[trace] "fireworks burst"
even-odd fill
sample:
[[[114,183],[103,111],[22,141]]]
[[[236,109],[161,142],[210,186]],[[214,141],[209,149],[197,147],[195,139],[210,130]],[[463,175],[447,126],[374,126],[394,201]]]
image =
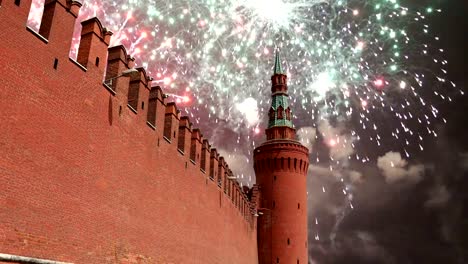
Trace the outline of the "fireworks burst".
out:
[[[272,59],[275,48],[279,47],[289,80],[289,89],[295,112],[296,126],[317,128],[317,138],[323,138],[330,151],[329,163],[332,169],[350,159],[367,162],[373,158],[362,145],[379,147],[383,153],[390,146],[400,146],[404,155],[423,150],[424,138],[437,136],[434,125],[442,120],[437,105],[444,101],[451,101],[456,92],[455,84],[447,80],[444,50],[436,48],[439,38],[431,34],[427,17],[442,11],[428,7],[405,7],[397,0],[256,0],[202,0],[186,1],[182,0],[108,1],[84,1],[80,19],[97,16],[114,32],[113,45],[124,44],[140,65],[146,67],[148,72],[179,104],[197,126],[220,126],[234,132],[238,146],[235,150],[248,158],[259,139],[258,132],[263,129],[266,115],[270,106],[269,78],[272,73]],[[349,149],[344,157],[333,156],[333,149]],[[327,125],[340,126],[340,129],[324,130]],[[314,153],[310,160],[320,162],[318,154]],[[37,12],[32,12],[31,21],[38,18]],[[39,0],[34,9],[42,6]]]

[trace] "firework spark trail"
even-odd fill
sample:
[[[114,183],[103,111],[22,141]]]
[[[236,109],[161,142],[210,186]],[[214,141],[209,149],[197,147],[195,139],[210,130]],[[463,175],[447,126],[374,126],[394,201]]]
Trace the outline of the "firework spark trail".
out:
[[[131,12],[128,12],[125,19],[121,25],[119,26],[121,27],[115,26],[114,25],[114,29],[115,31],[111,40],[110,46],[113,46],[121,44],[127,37],[125,33],[124,34],[124,30],[129,20],[132,16]],[[96,16],[96,15],[97,14],[93,15]]]
[[[271,75],[270,63],[272,52],[277,44],[282,50],[282,56],[289,67],[290,89],[294,100],[300,107],[298,115],[304,112],[311,116],[310,124],[321,120],[356,115],[360,116],[360,125],[352,130],[358,131],[376,127],[374,119],[368,117],[372,112],[389,110],[400,122],[400,129],[394,131],[393,137],[403,132],[411,134],[410,130],[403,120],[420,119],[419,123],[429,126],[428,133],[432,134],[431,119],[437,119],[437,109],[420,96],[420,90],[429,88],[424,86],[427,78],[436,78],[442,84],[447,83],[444,67],[447,63],[445,59],[434,58],[432,67],[417,66],[410,58],[429,57],[430,45],[420,42],[416,34],[428,35],[428,27],[425,23],[426,16],[438,10],[427,8],[416,11],[400,6],[396,0],[366,1],[247,1],[243,0],[221,1],[148,1],[95,1],[86,1],[81,11],[81,19],[98,14],[115,31],[113,44],[124,44],[133,50],[137,48],[142,51],[138,62],[147,64],[149,73],[168,75],[177,74],[178,78],[172,81],[166,88],[178,91],[187,87],[198,97],[197,104],[189,106],[188,112],[221,101],[225,104],[220,106],[225,109],[254,95],[262,113],[269,107],[266,76]],[[451,101],[446,91],[434,89],[434,93],[443,100]],[[409,27],[415,25],[420,29],[411,29],[413,37],[409,37]],[[429,71],[439,71],[428,77]]]
[[[348,202],[346,198],[345,200],[345,206],[344,204],[342,208],[340,208],[338,213],[336,216],[336,220],[331,232],[330,233],[329,237],[332,244],[332,248],[335,249],[336,249],[336,247],[335,240],[341,224],[344,219],[350,211],[349,203],[346,202]]]
[[[443,50],[435,48],[438,37],[431,36],[427,17],[439,11],[430,7],[408,8],[401,5],[398,0],[322,0],[310,1],[300,0],[248,1],[244,0],[216,1],[204,0],[190,1],[136,0],[124,1],[120,0],[108,1],[93,0],[84,2],[79,20],[98,15],[114,33],[113,45],[122,44],[129,48],[129,54],[137,56],[137,63],[146,67],[150,75],[163,81],[166,92],[194,98],[182,106],[187,114],[209,113],[207,123],[218,124],[219,120],[227,120],[227,128],[239,134],[240,144],[255,146],[255,134],[263,125],[262,119],[269,107],[268,78],[271,74],[271,59],[275,47],[279,47],[288,70],[290,91],[299,125],[316,127],[323,120],[347,123],[351,134],[358,138],[353,147],[371,143],[384,149],[393,140],[407,157],[416,150],[422,151],[426,136],[437,137],[433,124],[442,119],[434,102],[451,101],[456,90],[455,85],[447,80]],[[255,97],[255,109],[239,111],[236,105],[242,104]],[[369,153],[359,149],[353,158],[362,162],[369,162]],[[259,110],[257,120],[247,119],[246,113]],[[33,7],[38,8],[43,1],[38,0]],[[39,14],[29,19],[37,21]],[[394,120],[385,124],[388,117]],[[250,154],[250,150],[243,149],[244,153]]]

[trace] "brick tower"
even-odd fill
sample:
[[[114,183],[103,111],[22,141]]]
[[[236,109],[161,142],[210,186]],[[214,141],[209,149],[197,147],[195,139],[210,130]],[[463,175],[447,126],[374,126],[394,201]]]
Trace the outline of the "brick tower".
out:
[[[260,201],[258,209],[258,227],[257,234],[259,257],[259,264],[281,263],[292,264],[306,264],[308,260],[306,178],[309,163],[308,156],[308,149],[296,140],[296,136],[292,121],[292,113],[288,100],[287,77],[282,69],[278,51],[275,56],[274,74],[271,78],[272,84],[271,90],[272,94],[272,103],[269,112],[268,127],[265,131],[267,140],[254,151],[254,167],[260,192]]]

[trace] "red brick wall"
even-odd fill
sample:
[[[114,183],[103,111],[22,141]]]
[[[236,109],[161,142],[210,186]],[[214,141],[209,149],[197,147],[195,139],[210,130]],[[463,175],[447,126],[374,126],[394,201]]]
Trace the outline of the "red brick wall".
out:
[[[70,34],[51,31],[53,38],[47,44],[25,28],[25,12],[18,12],[30,1],[22,1],[20,8],[8,0],[1,3],[0,12],[0,253],[80,263],[257,263],[255,220],[249,223],[216,183],[207,179],[208,175],[200,172],[200,165],[190,162],[188,150],[183,156],[177,149],[177,139],[169,143],[163,138],[164,109],[158,109],[155,131],[146,124],[146,109],[135,114],[127,107],[125,89],[119,89],[115,96],[102,86],[103,74],[99,69],[90,67],[86,72],[68,59],[68,43],[59,38]],[[55,57],[59,60],[58,69],[53,69]],[[149,105],[145,95],[145,106]],[[247,213],[247,219],[254,219]],[[120,105],[123,112],[119,116]]]

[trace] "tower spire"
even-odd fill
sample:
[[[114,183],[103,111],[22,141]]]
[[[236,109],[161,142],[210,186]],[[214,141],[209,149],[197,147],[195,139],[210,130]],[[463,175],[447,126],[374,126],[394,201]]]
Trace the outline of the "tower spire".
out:
[[[309,150],[296,140],[295,129],[292,122],[292,111],[289,101],[287,82],[287,77],[280,64],[279,52],[276,50],[274,71],[271,77],[271,106],[268,113],[268,126],[265,132],[267,140],[254,150],[254,168],[256,176],[256,181],[260,192],[257,207],[258,216],[257,221],[258,264],[285,263],[299,263],[304,264],[308,262],[308,245],[307,236],[308,232],[307,209],[307,175],[309,163]]]
[[[272,85],[271,91],[272,93],[272,103],[269,112],[269,117],[268,128],[266,132],[268,139],[281,138],[294,138],[294,132],[292,120],[292,112],[289,104],[289,100],[287,84],[287,77],[282,68],[278,50],[276,50],[275,59],[274,72],[271,77]]]
[[[279,53],[279,49],[276,49],[275,56],[274,75],[275,74],[284,74],[281,64]]]

